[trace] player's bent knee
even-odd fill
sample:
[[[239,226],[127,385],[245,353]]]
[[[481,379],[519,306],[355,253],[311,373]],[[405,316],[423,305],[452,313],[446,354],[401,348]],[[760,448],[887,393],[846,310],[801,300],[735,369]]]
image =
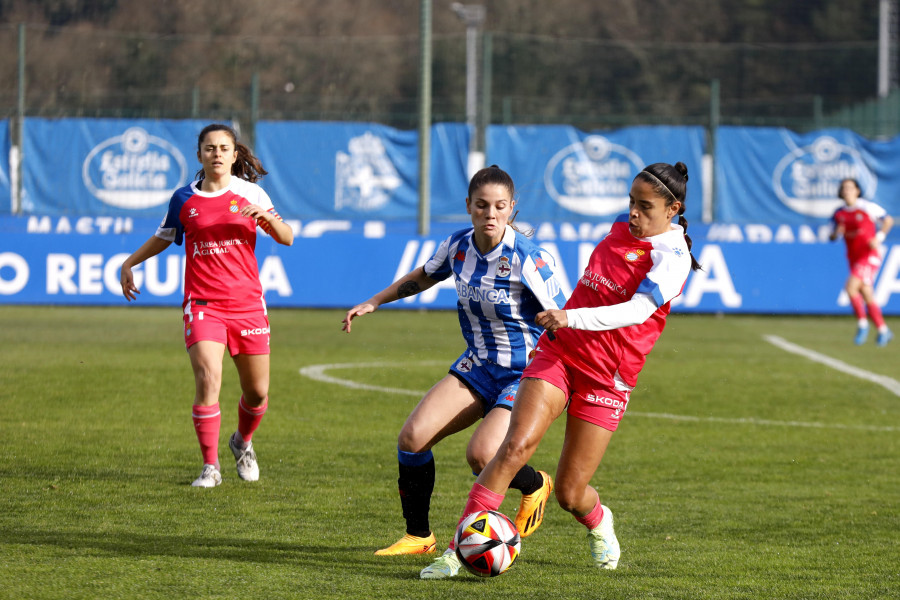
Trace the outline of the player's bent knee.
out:
[[[570,484],[566,480],[560,481],[558,478],[554,490],[555,496],[560,507],[567,512],[574,513],[584,510],[584,506],[581,506],[584,501],[585,493],[585,487],[584,483]]]
[[[505,441],[497,453],[498,459],[504,464],[518,469],[526,464],[532,455],[536,446],[525,441],[513,439]]]
[[[404,427],[398,436],[397,446],[400,451],[411,453],[419,453],[427,451],[429,449],[424,443],[419,440],[417,440],[415,435]]]
[[[474,474],[480,474],[492,457],[487,457],[480,453],[478,454],[467,454],[467,461],[471,469]]]

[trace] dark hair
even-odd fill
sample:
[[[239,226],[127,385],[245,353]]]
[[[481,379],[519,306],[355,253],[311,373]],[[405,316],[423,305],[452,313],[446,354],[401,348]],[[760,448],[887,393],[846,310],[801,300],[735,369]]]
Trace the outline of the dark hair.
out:
[[[232,166],[231,174],[254,183],[268,173],[263,167],[258,158],[254,156],[248,147],[240,142],[235,131],[226,124],[216,123],[205,126],[198,136],[198,153],[200,152],[203,141],[208,134],[215,131],[222,131],[229,135],[234,143],[237,154],[235,162]],[[197,179],[201,180],[206,176],[202,168],[194,175]]]
[[[654,163],[645,168],[635,177],[651,185],[659,196],[666,199],[666,207],[675,202],[680,202],[678,223],[684,230],[684,235],[689,252],[692,247],[692,241],[687,232],[688,224],[687,219],[683,216],[686,206],[686,186],[688,179],[688,168],[683,162],[677,162],[674,166],[666,163]],[[691,270],[699,270],[702,268],[691,253]]]
[[[496,165],[492,165],[481,169],[475,173],[470,181],[467,194],[470,199],[476,190],[485,185],[490,184],[497,184],[506,187],[510,194],[511,199],[515,197],[515,186],[511,176]]]
[[[470,200],[475,192],[484,185],[495,184],[503,186],[508,190],[511,199],[515,200],[515,185],[510,175],[495,164],[488,167],[482,168],[474,174],[470,181],[468,189],[467,196]],[[517,231],[519,231],[513,223],[519,211],[517,209],[507,222]]]
[[[861,196],[862,193],[861,187],[857,179],[851,178],[846,178],[841,180],[838,190],[838,198],[844,199],[842,190],[844,182],[852,182]]]

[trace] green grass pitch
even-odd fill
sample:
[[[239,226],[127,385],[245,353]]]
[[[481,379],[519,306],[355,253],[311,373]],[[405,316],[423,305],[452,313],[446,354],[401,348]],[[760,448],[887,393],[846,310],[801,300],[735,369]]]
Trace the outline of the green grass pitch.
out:
[[[383,598],[802,599],[895,598],[900,596],[900,399],[892,390],[773,346],[761,337],[768,333],[875,374],[898,379],[900,345],[853,347],[853,318],[673,316],[644,370],[626,415],[593,482],[614,514],[623,552],[617,572],[592,569],[582,526],[551,502],[543,527],[524,541],[520,561],[504,576],[484,581],[468,575],[441,582],[419,581],[418,574],[428,557],[378,558],[372,552],[404,533],[396,486],[396,433],[421,393],[437,380],[463,348],[455,313],[383,310],[356,320],[351,336],[339,331],[343,311],[273,310],[270,316],[273,329],[270,409],[254,439],[261,465],[261,480],[250,485],[237,479],[226,440],[236,424],[239,392],[234,366],[226,364],[222,398],[222,486],[208,491],[189,487],[201,466],[190,418],[193,384],[177,308],[62,308],[1,306],[0,317],[0,599],[157,598]],[[465,431],[435,448],[438,476],[431,519],[442,549],[449,538],[473,479],[464,461]],[[554,472],[563,430],[561,420],[552,427],[531,464]],[[337,364],[324,372],[337,381],[319,381],[300,374],[302,367]],[[513,490],[502,508],[512,516],[519,499]]]

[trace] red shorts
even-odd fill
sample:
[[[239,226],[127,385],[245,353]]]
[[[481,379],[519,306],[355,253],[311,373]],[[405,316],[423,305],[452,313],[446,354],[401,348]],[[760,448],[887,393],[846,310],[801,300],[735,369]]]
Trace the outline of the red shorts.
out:
[[[530,377],[543,380],[562,390],[568,399],[567,412],[571,415],[610,431],[615,431],[626,410],[632,388],[616,377],[612,378],[607,382],[602,382],[589,377],[579,370],[565,364],[562,357],[550,347],[543,347],[536,351],[534,357],[524,370],[522,377]]]
[[[250,355],[269,354],[270,330],[269,322],[265,309],[254,313],[242,313],[235,315],[212,309],[206,305],[199,305],[192,301],[184,309],[184,330],[186,349],[199,341],[212,341],[224,344],[229,348],[230,355],[246,354]]]
[[[866,285],[873,286],[878,272],[881,265],[881,258],[875,254],[862,260],[852,263],[850,267],[850,271],[851,275],[862,281]]]

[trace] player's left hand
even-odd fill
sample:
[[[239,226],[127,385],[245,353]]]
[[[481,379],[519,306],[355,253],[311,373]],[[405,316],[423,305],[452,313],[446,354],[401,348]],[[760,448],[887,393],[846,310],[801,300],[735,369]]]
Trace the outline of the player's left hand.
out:
[[[535,323],[550,332],[556,331],[558,329],[568,327],[568,321],[566,311],[558,309],[552,309],[538,313],[535,318]]]

